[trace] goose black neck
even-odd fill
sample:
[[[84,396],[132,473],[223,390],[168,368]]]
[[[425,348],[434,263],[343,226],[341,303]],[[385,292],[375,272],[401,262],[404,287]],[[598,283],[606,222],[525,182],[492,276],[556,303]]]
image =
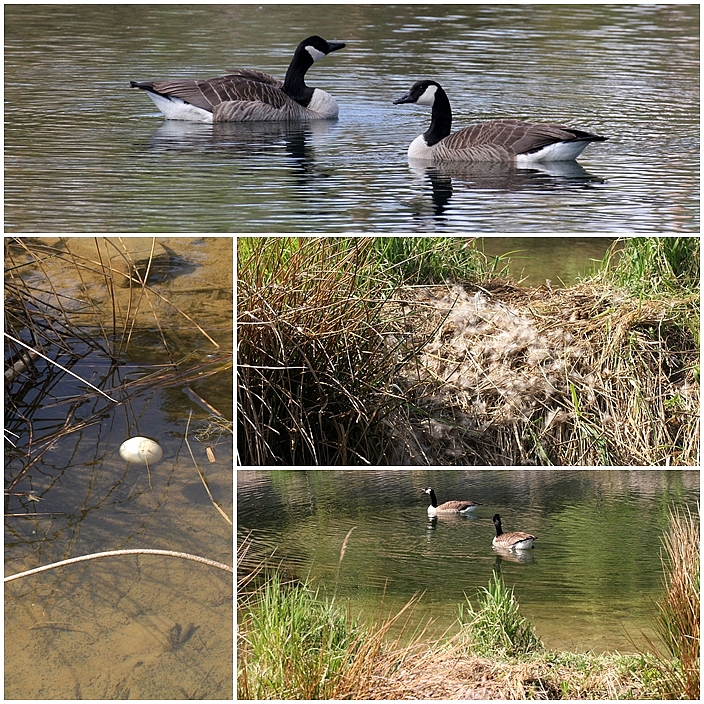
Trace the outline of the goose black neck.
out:
[[[497,537],[502,536],[503,532],[500,520],[495,520],[494,523],[496,530],[496,535]]]
[[[451,131],[452,117],[451,105],[447,96],[443,89],[438,85],[435,93],[431,116],[431,123],[429,128],[423,135],[428,146],[432,146],[440,141],[449,135]]]
[[[437,501],[436,496],[432,488],[429,492],[430,499],[431,501],[431,505],[435,508],[437,508]]]
[[[313,96],[314,89],[309,87],[305,83],[305,75],[307,71],[313,64],[312,58],[308,52],[304,50],[297,50],[290,64],[285,77],[283,87],[283,91],[294,100],[306,108]]]

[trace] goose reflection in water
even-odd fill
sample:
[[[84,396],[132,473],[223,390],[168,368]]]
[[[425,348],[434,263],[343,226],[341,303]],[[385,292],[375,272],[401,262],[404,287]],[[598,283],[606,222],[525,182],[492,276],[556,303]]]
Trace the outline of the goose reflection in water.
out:
[[[515,563],[532,564],[535,560],[533,551],[526,551],[512,552],[507,550],[503,550],[492,547],[492,549],[496,554],[494,565],[494,569],[498,572],[500,572],[501,561],[505,561]]]
[[[237,159],[249,158],[256,160],[255,168],[261,165],[268,167],[280,166],[286,162],[276,164],[279,157],[289,158],[296,168],[296,173],[317,174],[321,167],[313,156],[317,140],[326,140],[337,126],[336,122],[323,120],[300,124],[281,122],[220,123],[210,124],[172,120],[165,120],[152,134],[148,147],[152,152],[169,152],[194,151],[205,153],[212,152],[220,156],[228,154]],[[210,161],[204,160],[201,165],[211,165]]]
[[[467,163],[459,162],[451,162],[439,164],[430,164],[424,160],[409,159],[408,164],[413,176],[423,180],[428,179],[431,187],[432,214],[436,216],[443,215],[454,193],[453,185],[461,185],[463,191],[480,190],[491,190],[509,192],[534,189],[537,193],[547,190],[564,190],[572,188],[583,189],[597,183],[603,183],[605,179],[591,175],[576,161],[536,163],[527,168],[519,168],[511,164],[488,162]],[[423,204],[415,202],[413,208],[419,214],[428,214],[428,204],[426,200]]]

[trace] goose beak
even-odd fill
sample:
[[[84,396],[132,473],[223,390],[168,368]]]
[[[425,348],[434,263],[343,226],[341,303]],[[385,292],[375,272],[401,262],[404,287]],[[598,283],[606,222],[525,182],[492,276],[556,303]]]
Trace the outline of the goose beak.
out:
[[[329,53],[345,48],[346,44],[347,43],[336,41],[328,41]]]
[[[410,91],[405,94],[405,95],[398,99],[393,102],[394,105],[414,102],[411,96],[411,92]]]

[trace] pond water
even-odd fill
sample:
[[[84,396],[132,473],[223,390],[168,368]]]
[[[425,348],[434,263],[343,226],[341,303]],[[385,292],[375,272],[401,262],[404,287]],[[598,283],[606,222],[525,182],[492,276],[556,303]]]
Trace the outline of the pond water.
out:
[[[150,548],[190,553],[232,566],[233,465],[232,428],[232,239],[190,238],[160,239],[172,252],[171,264],[161,267],[147,291],[114,287],[112,298],[98,268],[98,255],[94,238],[26,240],[37,265],[18,244],[11,244],[5,255],[6,282],[20,273],[39,303],[34,319],[47,355],[106,393],[112,401],[95,392],[83,382],[38,359],[35,374],[22,374],[6,387],[6,414],[5,489],[5,576],[64,559],[110,550]],[[173,557],[142,555],[104,558],[75,564],[7,582],[4,601],[5,699],[232,699],[232,573]],[[150,467],[125,462],[117,452],[123,440],[135,434],[155,438],[163,449],[163,460]],[[211,505],[196,464],[227,520]],[[123,343],[118,365],[99,347],[115,350]],[[68,340],[73,357],[59,350],[59,338]],[[17,302],[9,298],[5,310],[13,321]],[[45,318],[54,320],[54,329],[41,327]],[[111,335],[112,320],[117,321],[118,335]],[[103,259],[111,251],[100,244]]]
[[[105,232],[531,232],[699,232],[699,5],[330,5],[312,21],[309,5],[260,5],[9,5],[5,7],[5,227],[8,232],[100,231]],[[164,121],[145,94],[129,88],[129,81],[173,77],[206,78],[245,66],[283,75],[296,43],[312,33],[346,41],[348,46],[312,68],[308,82],[331,92],[340,104],[340,120],[299,127],[230,124],[211,126]],[[392,104],[417,79],[430,77],[440,81],[450,95],[457,127],[496,117],[562,122],[609,136],[609,141],[589,146],[578,165],[519,170],[497,167],[426,168],[407,164],[406,147],[430,122],[425,108]]]
[[[697,509],[700,481],[698,471],[664,471],[488,470],[396,470],[368,471],[238,470],[237,507],[239,540],[249,535],[259,555],[274,554],[290,575],[311,579],[343,603],[349,602],[352,614],[378,614],[382,595],[388,611],[398,611],[415,594],[423,594],[414,623],[432,616],[439,631],[451,626],[465,593],[474,599],[478,587],[486,587],[493,573],[499,572],[514,590],[522,611],[548,648],[632,652],[646,645],[642,634],[654,638],[653,617],[662,586],[661,541],[671,507]],[[523,530],[538,536],[534,548],[522,557],[499,555],[490,545],[495,532],[491,519],[497,511],[502,516],[504,531]],[[425,486],[433,486],[440,502],[451,499],[468,499],[483,503],[472,515],[428,518]],[[340,563],[341,545],[352,528],[343,559]]]
[[[602,261],[608,249],[614,242],[614,238],[588,237],[481,237],[478,247],[489,256],[510,257],[509,274],[527,286],[538,286],[549,280],[553,287],[568,286],[573,284],[581,277],[588,276]]]

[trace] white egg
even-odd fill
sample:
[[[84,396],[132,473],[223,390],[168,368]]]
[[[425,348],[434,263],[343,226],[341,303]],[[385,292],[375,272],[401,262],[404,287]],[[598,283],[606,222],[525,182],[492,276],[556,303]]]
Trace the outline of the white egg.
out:
[[[122,458],[128,462],[136,464],[149,465],[153,465],[161,460],[163,454],[162,449],[157,442],[149,438],[136,436],[127,440],[120,446],[119,453]]]

